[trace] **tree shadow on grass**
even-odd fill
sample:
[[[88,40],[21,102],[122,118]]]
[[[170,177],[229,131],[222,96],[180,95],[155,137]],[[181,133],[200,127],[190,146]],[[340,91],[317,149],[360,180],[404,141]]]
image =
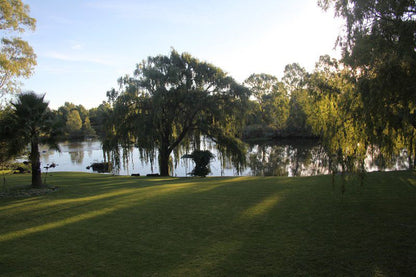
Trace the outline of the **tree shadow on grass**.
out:
[[[0,272],[7,275],[17,275],[31,272],[35,275],[62,275],[66,274],[95,275],[244,276],[262,275],[267,276],[335,276],[372,276],[376,273],[391,276],[409,276],[416,271],[414,228],[400,225],[415,222],[416,206],[410,197],[402,199],[401,187],[395,184],[393,190],[400,191],[391,195],[391,183],[387,180],[372,187],[361,189],[357,194],[351,186],[342,200],[339,194],[334,196],[329,177],[307,178],[300,185],[295,179],[281,178],[237,178],[233,179],[207,178],[200,182],[182,179],[140,188],[129,181],[115,189],[111,187],[97,194],[95,200],[87,201],[89,189],[67,204],[69,209],[44,216],[21,224],[17,232],[23,232],[20,236],[3,240],[0,244],[2,266]],[[79,206],[77,200],[84,201],[90,205]],[[52,210],[62,206],[47,206]],[[49,263],[45,269],[44,260]],[[48,209],[41,208],[42,214]]]
[[[202,267],[195,265],[196,269],[204,275],[229,276],[346,276],[412,276],[416,270],[416,240],[414,236],[416,215],[415,196],[402,198],[402,194],[398,192],[391,197],[365,197],[362,202],[358,197],[362,194],[353,191],[341,200],[328,197],[325,199],[320,195],[303,194],[298,191],[285,192],[285,197],[279,198],[278,193],[265,198],[257,204],[251,207],[247,211],[263,211],[252,216],[246,216],[246,221],[236,221],[238,233],[232,233],[220,241],[231,242],[239,247],[230,248],[224,259],[218,259],[216,264],[211,263]],[[389,187],[392,183],[385,182],[380,190],[390,191]],[[196,262],[190,261],[178,266],[181,268]],[[200,261],[205,259],[201,255],[196,255]],[[411,224],[407,227],[402,224],[406,222]],[[213,246],[221,242],[212,241]],[[393,185],[400,187],[398,183]]]

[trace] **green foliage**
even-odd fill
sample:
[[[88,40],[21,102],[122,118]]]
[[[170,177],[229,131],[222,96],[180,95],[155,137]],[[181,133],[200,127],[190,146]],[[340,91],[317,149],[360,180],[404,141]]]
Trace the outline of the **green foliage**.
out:
[[[372,141],[384,148],[386,152],[401,151],[400,146],[404,146],[408,153],[410,168],[414,167],[416,156],[415,144],[416,136],[416,99],[415,95],[416,87],[416,2],[407,0],[392,1],[388,0],[374,0],[366,1],[352,0],[346,1],[336,0],[330,1],[319,1],[323,7],[328,8],[333,2],[337,16],[344,18],[346,29],[345,34],[339,38],[339,44],[343,51],[343,61],[355,70],[357,78],[357,88],[360,94],[364,108],[365,121],[368,125],[367,132]]]
[[[286,126],[286,122],[289,114],[288,105],[289,98],[283,85],[276,77],[266,74],[253,74],[244,81],[244,85],[248,87],[258,106],[260,115],[262,119],[262,123],[282,131]]]
[[[187,155],[185,155],[181,158],[191,158],[195,163],[195,167],[190,174],[194,176],[205,177],[211,172],[209,165],[209,164],[211,160],[215,156],[208,150],[194,150],[191,154]]]
[[[306,89],[309,81],[309,75],[303,67],[296,63],[285,65],[284,75],[282,79],[284,85],[290,96],[290,99],[288,104],[289,114],[287,124],[286,132],[288,136],[300,136],[307,137],[312,135],[311,127],[308,123],[307,118],[308,111],[311,107],[311,100],[308,89]]]
[[[90,111],[86,110],[82,105],[76,105],[69,102],[65,102],[65,104],[58,108],[57,115],[62,125],[65,126],[65,138],[76,139],[80,139],[88,137],[93,137],[97,134],[91,124],[90,115]],[[99,108],[92,109],[92,113],[99,109]],[[98,129],[102,126],[97,126]],[[95,114],[92,116],[96,116]]]
[[[90,118],[87,116],[84,121],[82,127],[82,133],[87,137],[95,137],[96,135],[96,133],[94,129],[92,128]]]
[[[304,89],[306,88],[307,82],[308,74],[305,68],[301,67],[298,63],[293,63],[285,66],[284,73],[284,77],[283,75],[282,81],[288,93],[291,94],[295,91],[299,90]]]
[[[118,152],[118,145],[122,146],[126,154],[132,146],[138,146],[142,159],[152,159],[156,154],[155,149],[158,151],[160,174],[165,176],[170,174],[170,156],[182,146],[186,148],[192,145],[198,150],[201,136],[208,138],[216,142],[219,150],[237,166],[243,164],[245,159],[243,144],[236,137],[241,133],[244,122],[245,110],[249,92],[220,69],[208,63],[200,61],[186,53],[180,54],[173,49],[169,56],[162,56],[150,57],[142,63],[138,64],[133,77],[127,76],[118,79],[121,87],[120,93],[113,90],[108,93],[109,99],[113,104],[113,113],[112,120],[106,130],[106,138],[103,143],[105,149]]]
[[[17,101],[12,103],[12,107],[0,123],[2,129],[1,136],[2,141],[8,140],[7,149],[9,156],[14,156],[22,152],[29,144],[30,148],[29,158],[32,165],[32,187],[42,187],[39,143],[46,143],[58,150],[57,139],[60,133],[59,125],[48,107],[48,103],[44,101],[44,95],[38,95],[33,92],[26,92],[18,96]]]
[[[36,65],[36,56],[31,46],[25,41],[18,37],[9,36],[1,37],[0,50],[0,97],[8,93],[17,92],[18,88],[17,78],[22,77],[28,77],[32,74],[34,66]],[[29,16],[29,6],[24,4],[21,0],[5,0],[0,2],[0,30],[5,34],[11,35],[14,33],[21,33],[28,29],[35,30],[35,20]]]
[[[331,172],[336,173],[340,165],[342,173],[359,171],[363,174],[364,166],[364,159],[366,158],[369,141],[366,132],[367,125],[362,116],[363,111],[362,102],[359,94],[356,93],[356,89],[354,81],[352,77],[350,68],[341,64],[337,60],[332,59],[328,56],[322,56],[316,66],[315,72],[310,76],[309,88],[313,97],[313,104],[308,115],[308,120],[315,134],[319,135],[330,159],[329,165]],[[346,189],[342,187],[343,191]]]
[[[10,118],[11,111],[11,107],[7,106],[6,108],[2,109],[0,109],[0,164],[3,168],[14,156],[9,149],[10,143],[12,142],[7,136],[8,122]]]
[[[289,136],[293,136],[308,137],[312,135],[311,127],[308,122],[308,112],[312,105],[310,96],[308,90],[305,89],[293,90],[290,96],[289,107],[289,116],[287,122],[286,134]]]
[[[82,121],[78,111],[76,110],[71,110],[68,115],[67,118],[66,123],[66,127],[68,131],[71,135],[78,136],[80,135],[81,130],[83,123],[82,125]]]
[[[252,101],[250,101],[249,110],[247,117],[247,125],[245,129],[245,136],[249,138],[263,138],[270,133],[269,138],[282,137],[313,137],[312,131],[307,121],[307,112],[311,104],[311,98],[307,89],[309,74],[298,63],[288,64],[285,68],[284,76],[281,82],[275,77],[267,74],[252,74],[244,83],[250,90],[252,94]],[[271,132],[267,131],[270,127],[274,130]]]
[[[91,126],[99,137],[104,137],[105,135],[105,130],[106,122],[108,122],[110,118],[110,115],[112,111],[111,105],[106,102],[101,103],[97,108],[93,108],[89,110],[89,117],[91,124]]]

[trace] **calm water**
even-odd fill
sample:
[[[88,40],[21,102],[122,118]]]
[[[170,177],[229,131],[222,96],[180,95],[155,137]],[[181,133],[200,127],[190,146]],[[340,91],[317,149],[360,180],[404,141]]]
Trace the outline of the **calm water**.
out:
[[[58,167],[49,169],[49,172],[58,171],[67,171],[92,172],[92,170],[86,167],[96,162],[103,162],[104,158],[100,141],[93,141],[73,142],[64,142],[59,144],[61,152],[51,150],[46,147],[41,147],[41,159],[42,167],[52,163],[56,163]],[[139,158],[139,151],[135,148],[130,156],[132,157],[126,165],[122,165],[118,174],[121,175],[129,175],[133,173],[140,173],[141,175],[145,175],[149,173],[158,173],[158,167],[156,162],[154,163],[153,168],[150,162],[142,162]],[[231,167],[221,167],[221,164],[216,157],[210,164],[212,173],[209,175],[216,176],[233,176],[238,174],[235,169]],[[194,163],[189,159],[181,159],[177,167],[173,171],[173,176],[183,177],[184,176],[188,176],[187,173],[191,172],[194,167]],[[247,170],[242,173],[244,175],[250,175]]]
[[[317,142],[312,140],[294,140],[263,144],[256,144],[250,145],[248,155],[248,163],[247,167],[240,175],[246,176],[250,175],[265,176],[305,176],[323,174],[327,174],[326,161],[326,156]],[[60,144],[61,152],[50,150],[46,147],[41,147],[41,157],[42,167],[52,163],[57,164],[57,167],[49,170],[50,172],[57,171],[66,171],[93,172],[86,167],[95,162],[102,162],[104,159],[100,141],[84,141],[82,142],[65,142]],[[139,173],[143,175],[150,173],[158,173],[158,167],[156,162],[152,168],[151,163],[140,161],[138,149],[134,149],[128,164],[120,167],[119,175],[129,175],[133,173]],[[370,154],[366,161],[366,169],[369,171],[380,170],[398,170],[407,168],[407,161],[406,156],[402,155],[387,163],[384,160],[381,164],[380,159]],[[222,166],[220,160],[219,156],[214,146],[209,144],[204,147],[214,153],[216,158],[211,161],[211,176],[234,176],[239,174],[233,166]],[[180,159],[176,167],[173,171],[173,176],[184,177],[193,169],[194,165],[191,159]]]

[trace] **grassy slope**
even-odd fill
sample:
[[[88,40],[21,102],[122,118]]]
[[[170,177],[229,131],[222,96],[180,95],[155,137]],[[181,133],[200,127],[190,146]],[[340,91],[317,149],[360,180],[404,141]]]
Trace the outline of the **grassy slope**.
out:
[[[328,176],[297,178],[267,177],[209,178],[204,179],[184,178],[137,178],[78,173],[55,173],[48,179],[48,183],[59,187],[59,191],[42,196],[22,199],[0,199],[0,276],[237,276],[414,276],[416,269],[416,174],[407,172],[368,174],[364,188],[359,186],[352,180],[342,200],[338,187],[333,189]],[[8,177],[9,185],[29,183],[30,175]]]

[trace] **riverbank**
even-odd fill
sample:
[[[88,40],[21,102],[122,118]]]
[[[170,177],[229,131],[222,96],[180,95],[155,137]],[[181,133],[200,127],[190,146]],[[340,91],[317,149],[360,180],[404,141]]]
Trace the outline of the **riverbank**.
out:
[[[57,188],[56,192],[34,197],[10,199],[0,199],[0,248],[0,276],[58,276],[67,275],[90,276],[265,276],[412,276],[416,270],[416,176],[414,172],[386,172],[369,173],[362,188],[353,178],[349,181],[344,196],[340,192],[340,180],[332,187],[330,176],[302,177],[297,178],[271,177],[148,178],[81,173],[59,172],[47,177],[48,184]],[[7,176],[7,186],[27,185],[30,181],[30,174]]]

